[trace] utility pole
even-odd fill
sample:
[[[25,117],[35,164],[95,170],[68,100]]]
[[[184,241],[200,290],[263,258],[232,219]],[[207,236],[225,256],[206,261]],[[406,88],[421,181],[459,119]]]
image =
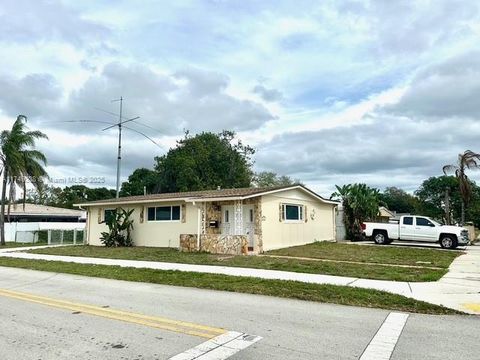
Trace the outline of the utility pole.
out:
[[[119,198],[120,182],[120,178],[121,156],[121,148],[122,126],[122,113],[123,101],[123,97],[121,96],[119,100],[120,104],[119,116],[118,131],[119,129],[118,138],[118,149],[117,164],[116,185],[116,198]]]
[[[118,126],[118,144],[117,163],[116,186],[116,198],[119,198],[120,185],[121,167],[121,160],[122,128],[122,124],[139,119],[139,117],[129,119],[122,121],[123,117],[122,113],[123,111],[123,98],[122,96],[118,99],[112,100],[112,102],[120,102],[119,119],[118,123],[108,127],[102,130],[104,131],[113,127]]]

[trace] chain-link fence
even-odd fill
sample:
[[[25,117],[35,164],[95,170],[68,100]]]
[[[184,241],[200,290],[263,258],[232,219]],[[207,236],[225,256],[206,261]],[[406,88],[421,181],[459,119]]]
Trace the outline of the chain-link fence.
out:
[[[19,243],[28,244],[28,243],[35,244],[43,244],[47,245],[62,244],[84,244],[85,240],[86,232],[83,230],[57,230],[51,229],[49,230],[40,230],[16,231],[15,238],[15,242]]]

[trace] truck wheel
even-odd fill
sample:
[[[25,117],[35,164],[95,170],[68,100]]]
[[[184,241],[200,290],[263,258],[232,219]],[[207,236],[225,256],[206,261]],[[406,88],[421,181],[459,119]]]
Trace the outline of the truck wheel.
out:
[[[388,243],[389,239],[388,240],[388,236],[385,232],[381,231],[378,231],[373,234],[373,236],[374,242],[379,245],[383,245]]]
[[[458,243],[457,238],[451,235],[443,235],[440,240],[440,244],[442,248],[449,249],[455,249],[458,245]]]

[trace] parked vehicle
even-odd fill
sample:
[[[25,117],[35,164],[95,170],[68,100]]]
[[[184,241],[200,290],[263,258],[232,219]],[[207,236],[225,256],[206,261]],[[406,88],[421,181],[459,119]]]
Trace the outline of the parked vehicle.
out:
[[[425,216],[418,216],[406,215],[401,217],[398,222],[393,221],[386,223],[366,222],[362,224],[362,229],[365,237],[370,238],[377,244],[388,244],[395,240],[422,242],[439,243],[442,248],[453,249],[460,245],[467,245],[469,241],[467,229],[459,226],[449,226],[443,225]]]

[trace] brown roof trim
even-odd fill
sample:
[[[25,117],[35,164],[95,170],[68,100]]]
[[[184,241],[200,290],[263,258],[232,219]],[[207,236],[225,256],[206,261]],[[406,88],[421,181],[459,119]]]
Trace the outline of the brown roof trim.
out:
[[[211,190],[187,192],[169,193],[152,194],[144,196],[134,196],[95,201],[85,203],[75,204],[75,206],[83,207],[122,204],[132,204],[174,201],[195,202],[210,201],[233,200],[241,200],[259,196],[283,191],[291,189],[301,189],[323,202],[333,204],[338,204],[337,202],[325,199],[311,190],[301,185],[282,186],[261,188],[241,188],[231,189]]]

